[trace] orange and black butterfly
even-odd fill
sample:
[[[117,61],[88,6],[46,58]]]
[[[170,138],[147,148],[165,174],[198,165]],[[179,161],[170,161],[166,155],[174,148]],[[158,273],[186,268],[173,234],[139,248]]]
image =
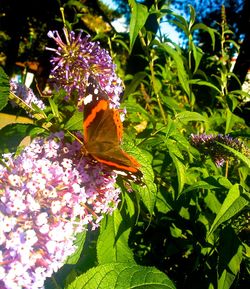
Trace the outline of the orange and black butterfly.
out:
[[[137,183],[141,182],[143,176],[140,170],[140,165],[136,160],[136,159],[121,149],[120,144],[122,140],[123,130],[123,126],[120,117],[119,109],[110,108],[110,104],[108,96],[101,88],[97,81],[91,76],[88,78],[88,83],[84,100],[84,119],[83,123],[84,135],[84,145],[86,152],[99,162],[106,165],[118,174],[125,176]]]

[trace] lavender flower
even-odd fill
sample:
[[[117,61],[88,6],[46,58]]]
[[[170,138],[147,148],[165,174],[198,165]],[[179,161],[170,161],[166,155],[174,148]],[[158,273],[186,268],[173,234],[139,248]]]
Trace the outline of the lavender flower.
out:
[[[57,31],[51,31],[47,34],[50,38],[54,39],[58,47],[57,49],[51,48],[47,48],[47,50],[51,50],[57,54],[51,60],[52,66],[53,68],[50,77],[52,81],[57,88],[63,88],[67,93],[66,100],[69,100],[74,94],[76,92],[78,96],[78,105],[82,104],[82,99],[85,93],[85,90],[88,78],[90,74],[94,75],[101,87],[109,95],[111,102],[111,106],[115,107],[119,107],[119,97],[123,89],[121,79],[116,76],[115,67],[109,54],[105,49],[101,49],[98,42],[91,42],[89,35],[82,37],[82,31],[76,36],[73,31],[69,32],[65,29],[63,30],[66,41],[64,43]]]
[[[216,137],[212,134],[206,135],[208,134],[191,134],[190,138],[191,144],[199,150],[202,155],[209,155],[213,161],[216,165],[218,167],[222,166],[225,162],[234,157],[234,155],[225,148],[218,144],[219,143],[226,145],[240,152],[245,153],[247,149],[246,148],[242,142],[235,138],[230,137],[232,136],[219,134]]]
[[[0,218],[1,222],[0,233],[0,242],[1,246],[0,255],[0,288],[12,289],[17,288],[42,288],[45,279],[50,276],[62,266],[67,257],[75,251],[75,234],[86,229],[86,225],[90,224],[94,230],[98,225],[104,214],[110,214],[116,209],[120,190],[114,187],[115,179],[115,174],[105,171],[100,163],[95,163],[86,157],[80,155],[81,144],[76,141],[69,143],[65,141],[63,133],[52,134],[48,139],[37,138],[16,157],[10,154],[5,155],[5,166],[0,164]]]
[[[35,95],[32,89],[28,88],[25,86],[16,82],[11,80],[10,83],[10,91],[12,92],[23,100],[29,106],[31,106],[33,102],[36,106],[43,110],[45,109],[45,105],[42,100],[41,100],[36,96]],[[14,108],[16,105],[12,100],[11,103]]]

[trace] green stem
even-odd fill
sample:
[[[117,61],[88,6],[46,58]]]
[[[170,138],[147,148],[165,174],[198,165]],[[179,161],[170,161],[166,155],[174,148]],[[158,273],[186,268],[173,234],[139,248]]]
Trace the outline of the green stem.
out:
[[[149,60],[149,65],[151,76],[152,84],[154,93],[155,93],[158,105],[160,109],[160,112],[162,116],[164,124],[167,124],[167,120],[163,109],[159,95],[156,91],[156,84],[154,70],[154,66],[152,57],[150,55],[149,51],[148,51],[146,43],[142,34],[140,30],[139,32],[139,35],[140,41],[144,50],[145,50],[147,56]]]

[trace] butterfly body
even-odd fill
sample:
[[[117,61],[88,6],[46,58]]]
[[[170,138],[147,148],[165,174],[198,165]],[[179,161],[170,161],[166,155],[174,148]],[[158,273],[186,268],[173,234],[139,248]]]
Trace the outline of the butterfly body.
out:
[[[135,159],[123,150],[121,149],[120,145],[122,140],[123,128],[122,122],[121,122],[119,110],[114,108],[110,108],[110,104],[108,96],[100,87],[95,79],[90,75],[84,101],[84,120],[83,124],[84,130],[84,146],[87,153],[93,157],[97,161],[109,167],[117,173],[127,177],[137,182],[141,181],[142,175],[139,169],[140,165]]]

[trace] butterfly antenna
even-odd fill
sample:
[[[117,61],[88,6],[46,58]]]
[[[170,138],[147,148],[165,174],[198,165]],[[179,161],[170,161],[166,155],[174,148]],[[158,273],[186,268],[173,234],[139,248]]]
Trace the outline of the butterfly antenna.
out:
[[[68,135],[69,134],[75,139],[82,145],[83,145],[83,141],[80,140],[76,135],[72,133],[68,130],[67,131]]]

